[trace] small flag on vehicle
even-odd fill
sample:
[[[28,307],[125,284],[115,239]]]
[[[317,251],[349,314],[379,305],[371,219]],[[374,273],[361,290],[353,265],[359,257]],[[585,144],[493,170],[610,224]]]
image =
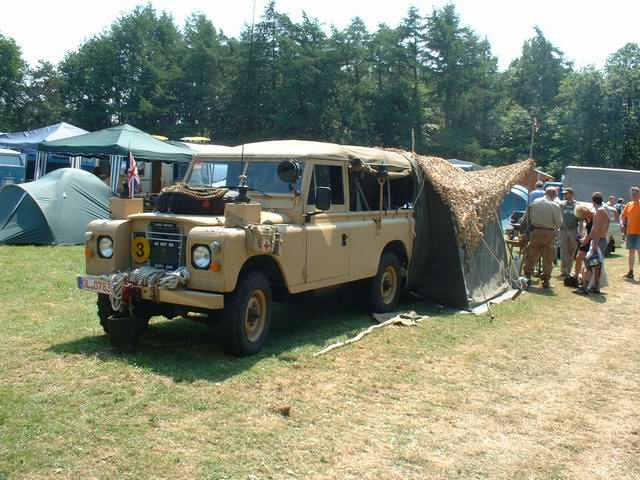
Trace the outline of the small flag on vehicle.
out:
[[[137,163],[132,153],[129,152],[128,166],[127,173],[127,179],[129,191],[129,197],[133,198],[137,187],[140,185],[140,179],[138,174]]]

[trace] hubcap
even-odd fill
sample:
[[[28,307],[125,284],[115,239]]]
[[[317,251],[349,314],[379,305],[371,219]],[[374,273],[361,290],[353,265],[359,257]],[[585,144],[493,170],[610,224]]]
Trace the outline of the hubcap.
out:
[[[388,266],[385,270],[381,278],[380,286],[380,290],[381,296],[383,303],[388,304],[392,302],[395,297],[396,292],[398,283],[397,278],[397,272],[392,266]]]
[[[253,343],[258,340],[263,332],[266,321],[266,297],[263,291],[257,290],[252,293],[252,294],[247,303],[245,314],[244,329],[246,338]]]

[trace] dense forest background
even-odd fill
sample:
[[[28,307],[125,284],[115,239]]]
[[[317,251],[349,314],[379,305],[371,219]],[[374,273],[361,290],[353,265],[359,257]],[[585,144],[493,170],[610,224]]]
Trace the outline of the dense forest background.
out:
[[[640,169],[640,46],[631,43],[612,53],[602,71],[592,67],[576,70],[562,52],[548,41],[539,29],[522,46],[521,54],[502,72],[487,40],[461,23],[453,4],[424,15],[412,7],[398,27],[381,24],[371,33],[358,17],[344,29],[326,29],[320,21],[306,16],[297,24],[270,4],[256,23],[251,43],[251,26],[246,26],[239,38],[226,37],[206,16],[195,12],[180,28],[169,14],[156,11],[151,5],[141,6],[115,20],[107,30],[89,39],[57,65],[46,62],[27,66],[15,41],[0,34],[0,131],[18,131],[66,120],[89,131],[127,122],[148,132],[176,138],[188,135],[208,135],[213,143],[228,144],[282,138],[307,139],[365,145],[411,148],[411,129],[415,130],[416,151],[497,166],[528,157],[534,118],[538,124],[533,156],[542,168],[558,176],[568,164]]]

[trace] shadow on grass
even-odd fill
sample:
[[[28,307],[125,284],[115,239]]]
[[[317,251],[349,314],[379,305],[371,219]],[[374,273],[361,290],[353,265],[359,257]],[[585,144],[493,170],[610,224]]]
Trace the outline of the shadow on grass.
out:
[[[373,324],[363,300],[347,289],[341,289],[331,293],[296,296],[286,303],[274,303],[272,331],[262,352],[250,357],[238,358],[226,355],[217,341],[215,330],[211,327],[181,318],[170,320],[154,319],[140,341],[138,351],[131,354],[119,354],[110,348],[106,335],[89,336],[50,347],[49,351],[62,354],[79,354],[94,357],[106,362],[122,361],[170,378],[176,382],[189,382],[199,380],[218,382],[237,375],[263,360],[274,357],[285,363],[294,363],[299,359],[296,349],[307,347],[319,350],[338,337],[351,337]],[[433,305],[407,299],[398,306],[399,311],[413,310],[430,315],[449,316],[456,313]]]

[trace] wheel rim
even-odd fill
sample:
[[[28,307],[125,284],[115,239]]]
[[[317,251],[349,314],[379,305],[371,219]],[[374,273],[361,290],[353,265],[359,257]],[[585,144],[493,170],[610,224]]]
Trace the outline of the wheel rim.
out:
[[[244,318],[244,329],[246,338],[251,342],[257,341],[261,336],[265,326],[267,311],[266,305],[267,303],[265,294],[260,290],[255,290],[251,295],[246,306]]]
[[[398,278],[396,270],[392,266],[388,266],[385,270],[381,278],[380,286],[380,290],[381,298],[384,304],[389,304],[393,302],[398,286]]]

